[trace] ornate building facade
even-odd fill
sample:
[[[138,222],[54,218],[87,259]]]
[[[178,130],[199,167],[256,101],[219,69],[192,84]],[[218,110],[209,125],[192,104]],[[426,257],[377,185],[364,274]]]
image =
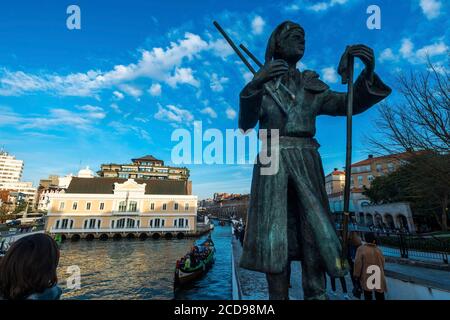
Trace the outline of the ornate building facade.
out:
[[[179,237],[194,234],[196,230],[197,204],[197,197],[191,194],[188,181],[178,180],[145,180],[95,177],[89,178],[73,177],[67,189],[63,192],[49,194],[49,210],[46,223],[46,230],[51,234],[60,234],[67,238],[77,239],[81,237],[89,239],[127,236],[128,237],[158,237],[163,236],[170,237],[175,236]]]

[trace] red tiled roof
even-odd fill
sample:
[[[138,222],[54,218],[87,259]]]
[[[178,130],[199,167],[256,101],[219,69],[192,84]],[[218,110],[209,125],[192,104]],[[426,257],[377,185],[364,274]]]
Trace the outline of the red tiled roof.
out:
[[[138,161],[161,161],[162,163],[162,160],[160,160],[151,155],[147,155],[139,158],[132,159],[133,162]]]
[[[352,164],[352,167],[365,165],[373,163],[375,161],[383,160],[396,159],[402,159],[407,158],[411,156],[411,153],[409,152],[405,152],[401,153],[389,155],[387,155],[376,157],[368,158]]]

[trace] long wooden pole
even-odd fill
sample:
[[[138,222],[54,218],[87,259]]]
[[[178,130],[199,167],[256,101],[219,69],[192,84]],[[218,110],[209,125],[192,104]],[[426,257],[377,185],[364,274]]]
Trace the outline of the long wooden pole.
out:
[[[346,151],[345,174],[344,200],[343,213],[344,213],[343,218],[342,226],[343,231],[342,236],[343,241],[342,260],[342,264],[344,264],[347,256],[348,244],[348,227],[350,215],[350,195],[351,173],[352,149],[352,126],[353,104],[353,90],[354,60],[354,56],[348,55],[348,65],[347,84],[348,88],[347,93],[347,108],[346,139]]]

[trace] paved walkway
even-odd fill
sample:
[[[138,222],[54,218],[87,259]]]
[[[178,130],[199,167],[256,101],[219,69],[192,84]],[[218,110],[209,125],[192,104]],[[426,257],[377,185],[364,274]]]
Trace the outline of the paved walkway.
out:
[[[385,265],[385,273],[388,278],[388,288],[390,285],[389,278],[398,280],[402,283],[416,285],[425,288],[431,288],[450,293],[450,271],[446,270],[439,270],[397,263],[387,262]],[[242,297],[243,300],[268,300],[268,294],[267,283],[264,273],[256,272],[238,267],[239,258],[242,252],[242,248],[239,242],[233,237],[232,244],[236,270],[238,275]],[[301,284],[301,263],[297,261],[293,261],[291,267],[291,279],[290,300],[303,300],[303,292]],[[336,293],[331,290],[330,280],[327,275],[327,292],[330,300],[346,300],[339,279],[336,279]],[[349,274],[345,278],[350,301],[357,299],[351,295],[353,287]],[[402,290],[410,290],[409,287],[396,287],[394,291],[398,294]],[[446,299],[447,295],[443,297]]]

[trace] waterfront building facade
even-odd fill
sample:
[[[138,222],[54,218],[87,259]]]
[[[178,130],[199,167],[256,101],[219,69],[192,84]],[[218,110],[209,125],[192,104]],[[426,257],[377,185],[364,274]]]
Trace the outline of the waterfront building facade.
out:
[[[96,173],[101,177],[107,177],[129,179],[129,178],[136,179],[159,179],[163,180],[167,179],[174,180],[189,180],[189,169],[182,167],[176,167],[166,166],[163,160],[157,159],[151,155],[148,155],[143,157],[132,159],[132,163],[126,164],[116,164],[112,163],[108,164],[102,164],[100,170]]]
[[[158,237],[162,236],[166,237],[192,235],[196,233],[197,208],[197,196],[192,195],[189,181],[179,180],[147,180],[92,177],[94,178],[85,178],[73,177],[66,191],[49,195],[50,201],[46,224],[46,230],[51,234],[61,234],[65,237],[76,238],[84,237],[88,239],[126,236],[131,237]]]

